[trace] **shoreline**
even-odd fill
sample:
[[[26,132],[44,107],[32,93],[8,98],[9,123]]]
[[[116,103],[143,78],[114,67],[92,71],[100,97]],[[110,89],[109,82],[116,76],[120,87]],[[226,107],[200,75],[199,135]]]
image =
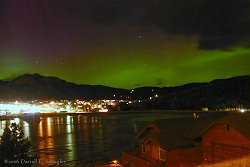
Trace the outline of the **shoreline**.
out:
[[[0,116],[0,121],[4,120],[8,120],[16,118],[38,117],[46,117],[63,116],[70,116],[89,115],[118,115],[137,114],[181,114],[196,113],[200,114],[213,113],[218,113],[223,114],[221,113],[227,114],[231,112],[225,111],[217,111],[211,110],[211,111],[193,110],[147,110],[145,111],[124,111],[106,112],[83,112],[69,113],[71,112],[65,113],[67,112],[59,113],[27,113],[16,115],[14,115]]]

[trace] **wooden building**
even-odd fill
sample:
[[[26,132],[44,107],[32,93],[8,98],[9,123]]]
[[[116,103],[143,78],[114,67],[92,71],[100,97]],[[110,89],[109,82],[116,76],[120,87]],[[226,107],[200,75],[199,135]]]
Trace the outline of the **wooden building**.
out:
[[[246,155],[250,155],[250,114],[244,114],[231,114],[213,123],[203,132],[202,136],[203,140],[202,143],[203,147],[204,163],[215,163],[228,160],[235,159],[246,156]]]
[[[142,167],[145,166],[149,167],[158,166],[169,166],[173,167],[182,166],[188,167],[195,166],[202,163],[203,159],[202,144],[201,135],[204,130],[214,121],[219,117],[195,117],[193,118],[165,119],[157,120],[153,122],[140,131],[137,137],[138,146],[132,149],[131,151],[123,153],[123,160],[124,166]]]

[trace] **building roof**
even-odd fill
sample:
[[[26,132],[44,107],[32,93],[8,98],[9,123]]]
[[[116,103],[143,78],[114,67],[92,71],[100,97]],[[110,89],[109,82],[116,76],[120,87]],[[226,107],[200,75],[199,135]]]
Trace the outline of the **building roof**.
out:
[[[240,133],[249,139],[250,139],[250,113],[231,113],[224,117],[220,119],[219,119],[211,124],[205,129],[203,133],[209,129],[212,126],[217,124],[217,125],[221,124],[226,125],[230,125],[237,129]]]
[[[140,140],[140,138],[147,137],[147,140],[154,140],[158,142],[165,150],[169,150],[194,147],[192,146],[200,140],[198,140],[201,136],[201,132],[205,130],[209,125],[220,117],[216,116],[201,116],[203,117],[195,118],[189,118],[167,119],[162,119],[156,120],[151,123],[142,130],[139,134],[137,138]]]
[[[192,140],[183,138],[170,133],[171,134],[163,134],[159,133],[159,134],[155,136],[155,141],[156,139],[158,143],[159,143],[161,147],[168,151],[177,149],[192,148],[194,146],[194,142]]]

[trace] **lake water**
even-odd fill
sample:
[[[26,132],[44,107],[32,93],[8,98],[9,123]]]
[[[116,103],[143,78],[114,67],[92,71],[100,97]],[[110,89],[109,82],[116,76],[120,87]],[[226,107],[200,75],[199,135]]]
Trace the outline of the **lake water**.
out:
[[[96,164],[103,162],[109,162],[115,159],[120,159],[123,151],[128,150],[135,142],[135,136],[145,125],[154,120],[159,119],[167,118],[167,119],[179,117],[193,117],[192,112],[176,113],[154,113],[120,113],[114,114],[110,113],[100,114],[87,114],[55,116],[40,116],[38,119],[36,118],[29,117],[25,119],[16,118],[11,120],[0,121],[0,135],[2,135],[4,128],[13,122],[19,123],[23,128],[24,133],[32,142],[35,151],[40,158],[34,163],[34,166],[86,166]]]

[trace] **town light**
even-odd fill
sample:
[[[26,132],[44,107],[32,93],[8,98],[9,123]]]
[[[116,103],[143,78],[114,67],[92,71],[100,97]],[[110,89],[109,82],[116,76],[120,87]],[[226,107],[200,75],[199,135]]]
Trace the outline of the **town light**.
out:
[[[245,111],[245,109],[240,109],[240,112],[244,113]]]
[[[118,164],[118,161],[117,160],[113,160],[112,163],[116,165]]]

